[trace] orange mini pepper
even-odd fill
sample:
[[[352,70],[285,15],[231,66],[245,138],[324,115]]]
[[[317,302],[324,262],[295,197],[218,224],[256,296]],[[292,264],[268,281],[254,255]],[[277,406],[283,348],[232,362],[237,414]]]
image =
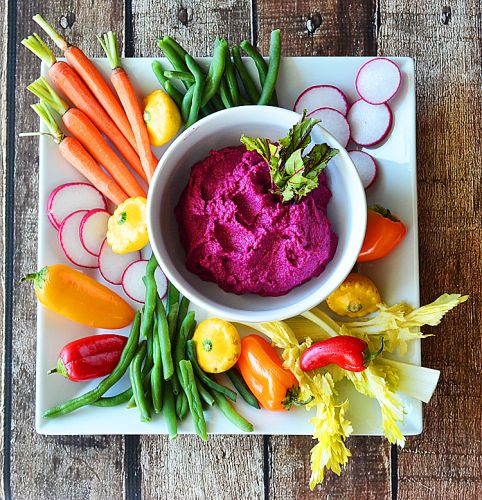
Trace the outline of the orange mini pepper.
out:
[[[292,399],[297,397],[299,393],[298,381],[293,374],[282,366],[282,361],[273,347],[263,338],[257,335],[248,335],[241,340],[241,353],[237,365],[246,383],[256,398],[264,408],[273,411],[288,409],[294,402]]]
[[[129,325],[134,319],[134,311],[128,303],[113,291],[87,275],[66,265],[58,264],[50,266],[46,266],[36,273],[27,275],[23,280],[33,280],[36,295],[42,305],[74,321],[94,328],[115,329],[122,328]]]

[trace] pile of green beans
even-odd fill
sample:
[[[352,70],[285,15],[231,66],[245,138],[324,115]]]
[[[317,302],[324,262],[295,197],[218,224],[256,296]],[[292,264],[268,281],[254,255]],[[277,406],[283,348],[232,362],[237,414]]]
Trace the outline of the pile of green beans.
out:
[[[102,380],[95,389],[45,411],[42,417],[51,418],[67,414],[86,405],[109,407],[127,403],[127,408],[137,407],[141,422],[150,422],[153,414],[163,414],[170,439],[177,438],[178,421],[184,419],[189,412],[192,417],[195,431],[203,440],[207,440],[207,431],[203,403],[208,407],[217,406],[227,419],[244,431],[251,432],[254,426],[238,414],[227,398],[236,401],[237,393],[215,381],[199,367],[196,355],[195,342],[191,340],[196,326],[195,313],[189,310],[189,299],[181,297],[179,291],[169,282],[166,305],[160,299],[154,277],[158,264],[153,254],[148,263],[144,280],[146,291],[144,308],[136,313],[127,342],[118,364],[111,374]],[[234,371],[229,374],[234,386],[248,403],[259,408],[258,403],[238,373]],[[114,396],[104,397],[105,393],[124,376],[128,369],[131,387]],[[194,60],[187,55],[186,60],[190,69],[196,70],[192,64]]]
[[[152,69],[160,84],[176,103],[180,109],[186,128],[193,124],[201,117],[220,110],[242,105],[255,104],[277,106],[276,83],[278,77],[281,58],[281,39],[280,30],[271,31],[269,58],[268,64],[256,48],[246,40],[242,41],[239,46],[233,45],[230,52],[227,40],[217,37],[214,46],[212,61],[206,73],[184,48],[172,38],[167,36],[158,40],[158,44],[173,69],[164,69],[159,61],[152,62]],[[259,85],[250,74],[242,58],[240,48],[252,59],[257,69]],[[181,91],[175,82],[181,82],[186,92]]]

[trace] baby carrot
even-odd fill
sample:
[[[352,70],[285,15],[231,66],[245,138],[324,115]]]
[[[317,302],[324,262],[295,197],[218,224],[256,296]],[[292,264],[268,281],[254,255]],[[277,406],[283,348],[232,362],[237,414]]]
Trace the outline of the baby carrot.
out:
[[[96,126],[99,130],[107,136],[137,173],[147,180],[141,163],[139,157],[117,126],[101,106],[74,69],[66,63],[62,61],[57,61],[54,55],[50,49],[38,35],[34,34],[20,42],[38,56],[49,68],[49,75],[53,82],[70,100],[76,107],[84,112]]]
[[[146,197],[145,191],[134,176],[110,146],[89,118],[80,110],[76,108],[70,108],[60,97],[50,85],[44,77],[41,77],[26,88],[32,92],[63,118],[61,119],[68,132],[78,140],[83,145],[96,161],[100,163],[125,192],[132,197],[141,196]]]
[[[31,106],[34,110],[46,124],[51,136],[59,146],[59,150],[62,156],[75,168],[83,175],[103,194],[113,202],[118,205],[125,201],[128,197],[111,177],[107,175],[78,140],[72,137],[67,137],[63,134],[55,120],[49,107],[45,103],[41,102]]]
[[[144,120],[142,110],[135,91],[127,74],[121,66],[115,34],[111,31],[98,38],[110,62],[112,70],[111,77],[111,81],[123,106],[134,134],[142,166],[149,182],[151,180],[157,165],[153,158],[148,133]]]

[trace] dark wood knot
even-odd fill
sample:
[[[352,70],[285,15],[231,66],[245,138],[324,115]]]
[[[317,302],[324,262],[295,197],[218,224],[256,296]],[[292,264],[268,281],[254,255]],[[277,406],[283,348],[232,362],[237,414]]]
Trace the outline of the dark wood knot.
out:
[[[450,23],[452,15],[451,7],[449,6],[444,6],[442,9],[442,24],[447,25]]]
[[[310,15],[306,22],[306,31],[309,35],[313,35],[316,31],[321,25],[323,21],[321,14],[319,12],[315,12]]]
[[[181,7],[178,12],[178,18],[182,25],[187,26],[192,19],[192,9],[190,8]]]
[[[72,27],[75,22],[76,18],[75,13],[71,12],[68,13],[64,15],[62,15],[59,19],[59,24],[62,29],[68,29],[72,28]]]

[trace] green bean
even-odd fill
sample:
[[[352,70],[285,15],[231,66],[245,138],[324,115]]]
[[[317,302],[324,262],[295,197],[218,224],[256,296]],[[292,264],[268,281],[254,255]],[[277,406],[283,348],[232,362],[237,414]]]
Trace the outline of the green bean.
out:
[[[143,310],[141,326],[141,338],[147,338],[147,336],[152,329],[154,318],[154,314],[156,306],[156,299],[158,296],[156,282],[154,276],[155,270],[157,269],[158,265],[154,252],[151,256],[146,268],[145,285],[146,289],[145,302]]]
[[[225,64],[225,52],[229,49],[226,40],[220,40],[215,46],[212,60],[205,83],[204,93],[201,106],[206,105],[213,97],[217,92],[224,72]]]
[[[274,93],[280,65],[281,55],[281,40],[280,29],[271,31],[269,63],[268,70],[260,98],[257,103],[260,105],[267,105],[270,101]]]
[[[260,409],[259,403],[247,385],[240,373],[234,367],[225,372],[238,392],[247,403],[255,408]]]
[[[228,85],[225,77],[223,75],[223,77],[220,84],[219,90],[219,94],[221,98],[223,104],[226,109],[231,108],[234,106],[231,97]]]
[[[161,351],[159,335],[159,328],[156,320],[156,322],[152,337],[152,351],[153,365],[150,374],[150,384],[153,406],[155,413],[159,414],[162,409],[162,366]]]
[[[232,422],[235,426],[246,432],[253,432],[253,425],[238,413],[223,394],[220,394],[215,391],[212,394],[218,407],[228,420]]]
[[[141,372],[141,366],[146,354],[146,347],[147,349],[146,341],[142,341],[134,357],[130,366],[130,379],[134,397],[141,414],[141,421],[146,422],[151,420],[150,412],[144,390]]]
[[[235,68],[231,59],[229,50],[227,50],[225,54],[226,61],[225,62],[225,77],[227,81],[232,102],[234,106],[238,106],[240,102],[239,99],[239,89],[236,75]]]
[[[192,73],[187,72],[171,70],[167,70],[165,71],[164,72],[164,76],[169,79],[171,79],[185,81],[192,83],[196,81]]]
[[[188,54],[186,54],[185,59],[186,64],[193,75],[194,75],[195,81],[194,89],[191,106],[188,119],[186,123],[186,127],[190,126],[197,121],[199,112],[201,105],[202,96],[205,86],[205,79],[203,71],[193,58]]]
[[[236,393],[230,389],[212,380],[208,375],[203,372],[198,363],[197,360],[195,348],[195,341],[189,340],[187,343],[187,353],[190,360],[193,366],[194,370],[201,381],[203,383],[208,387],[229,397],[232,401],[236,401]]]
[[[191,362],[183,359],[180,363],[180,367],[182,384],[185,389],[190,411],[193,418],[194,426],[196,432],[203,440],[207,441],[207,432],[203,409],[196,382]]]
[[[186,315],[184,320],[181,326],[174,349],[174,362],[176,367],[176,371],[179,373],[178,369],[180,361],[186,359],[186,344],[189,339],[189,335],[191,331],[191,328],[194,323],[195,313],[192,311]]]
[[[154,60],[151,66],[154,73],[158,81],[165,91],[175,102],[179,109],[181,108],[183,96],[184,98],[184,94],[177,89],[164,75],[164,71],[160,62]]]
[[[171,383],[168,381],[163,381],[163,391],[164,397],[163,412],[168,432],[171,440],[177,438],[177,419],[175,410],[175,406],[174,395],[172,391]]]
[[[168,284],[167,299],[167,317],[169,329],[169,335],[172,342],[176,331],[177,315],[178,317],[179,305],[180,293],[177,289],[173,284],[169,282]]]
[[[243,85],[249,98],[251,104],[257,103],[259,99],[260,95],[252,78],[251,77],[242,60],[239,47],[234,45],[232,48],[232,52],[234,63]]]
[[[140,333],[140,313],[136,312],[128,340],[122,352],[119,362],[110,375],[105,378],[99,383],[97,387],[80,396],[46,410],[43,414],[44,418],[56,417],[62,415],[68,414],[77,409],[91,404],[96,401],[116,383],[117,383],[124,374],[129,366],[136,352]]]
[[[209,406],[213,406],[215,402],[215,401],[211,394],[203,385],[197,377],[195,376],[196,383],[198,390],[199,393],[201,397]]]
[[[184,96],[181,107],[181,113],[184,124],[185,123],[186,125],[189,119],[190,110],[192,105],[192,101],[194,92],[194,86],[193,86],[188,89],[188,90]]]
[[[158,338],[160,346],[162,364],[163,376],[166,381],[172,378],[174,371],[171,352],[171,344],[166,313],[161,299],[158,296],[156,303],[156,314],[158,325]]]
[[[177,397],[176,398],[176,413],[178,417],[181,421],[185,418],[189,410],[189,406],[187,397],[184,391],[181,391]]]
[[[164,39],[159,41],[158,40],[158,44],[165,56],[171,64],[176,71],[181,71],[188,72],[188,69],[184,61],[184,55],[179,54],[176,49],[172,46],[173,45]]]
[[[182,323],[188,312],[190,302],[188,298],[183,296],[180,302],[176,326],[176,329],[179,331],[181,327]]]
[[[92,403],[91,402],[91,406],[104,407],[111,407],[120,405],[128,402],[132,396],[132,388],[130,387],[123,392],[114,396],[106,397],[101,397],[96,401]]]
[[[188,52],[175,40],[171,37],[166,35],[163,39],[163,41],[171,46],[173,50],[175,50],[183,60]]]
[[[214,95],[210,102],[213,106],[215,110],[216,111],[220,111],[224,109],[225,109],[221,99],[218,95]]]
[[[268,71],[268,65],[257,49],[246,40],[245,40],[240,43],[241,47],[253,60],[256,66],[258,73],[260,82],[262,87],[264,86],[266,78]],[[277,106],[278,102],[276,92],[274,89],[273,95],[271,99],[270,104]]]

